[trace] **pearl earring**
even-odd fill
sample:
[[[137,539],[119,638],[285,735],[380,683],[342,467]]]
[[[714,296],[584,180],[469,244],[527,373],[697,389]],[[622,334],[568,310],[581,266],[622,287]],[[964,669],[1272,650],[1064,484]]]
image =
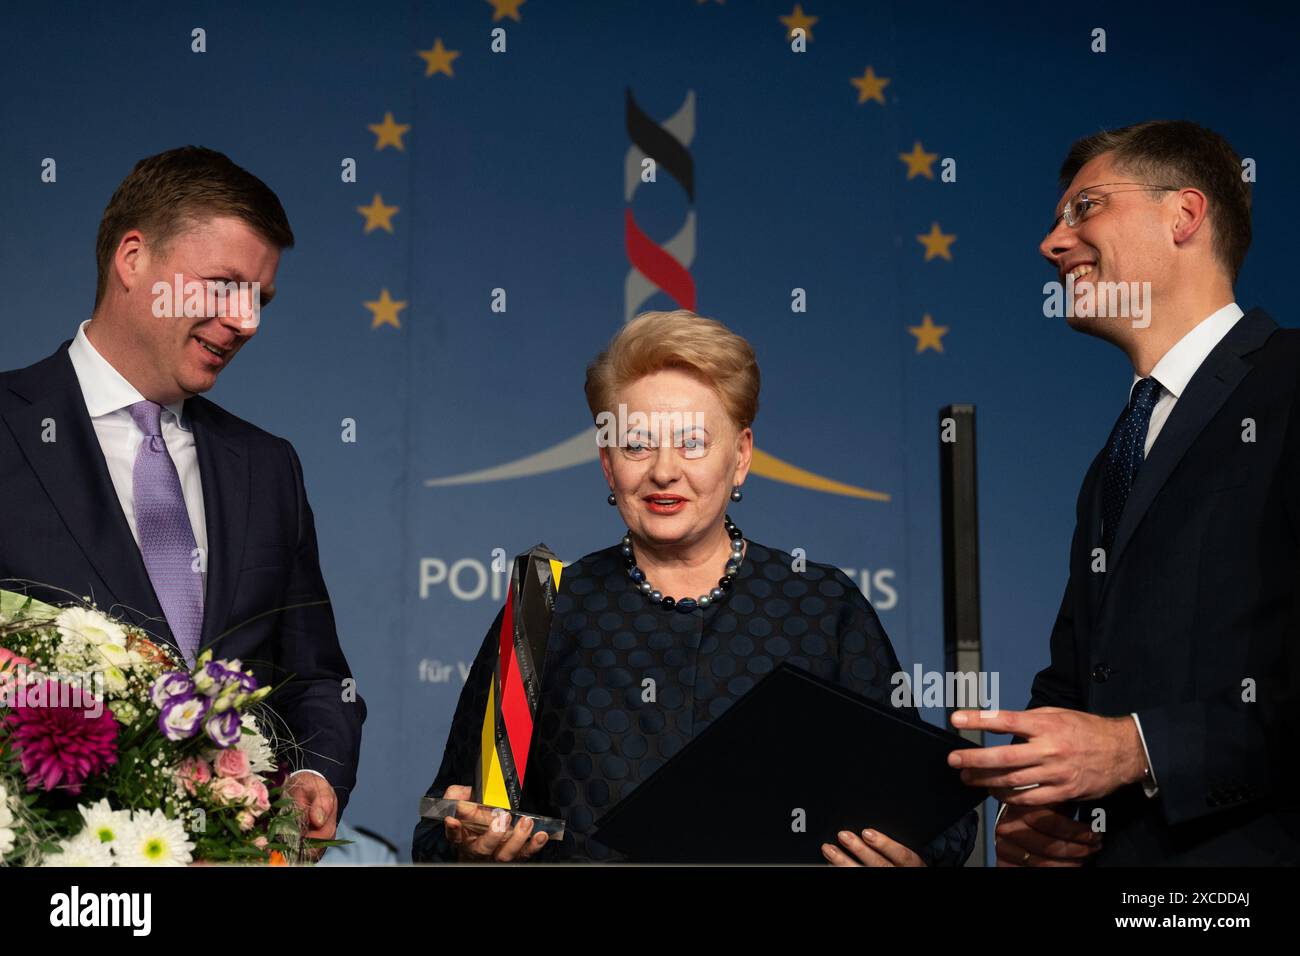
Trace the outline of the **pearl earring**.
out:
[[[743,497],[743,493],[740,487],[738,486],[733,488],[730,494],[730,498],[733,502],[737,502],[741,501]]]
[[[617,500],[612,490],[607,497],[607,503],[611,506],[616,506]]]

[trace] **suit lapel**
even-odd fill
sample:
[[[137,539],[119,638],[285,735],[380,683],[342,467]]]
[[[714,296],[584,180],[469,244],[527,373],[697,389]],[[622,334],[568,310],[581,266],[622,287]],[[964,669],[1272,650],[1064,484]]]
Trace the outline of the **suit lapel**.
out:
[[[1148,456],[1140,468],[1122,514],[1111,553],[1107,558],[1107,569],[1113,572],[1140,522],[1163,486],[1190,447],[1252,367],[1241,357],[1259,348],[1278,327],[1263,310],[1256,309],[1241,318],[1209,355],[1193,376],[1172,410]]]
[[[1102,505],[1102,473],[1106,452],[1104,447],[1095,458],[1085,478],[1085,497],[1083,519],[1085,523],[1082,558],[1087,574],[1087,592],[1094,621],[1101,599],[1106,575],[1093,572],[1093,549],[1097,547],[1101,539]]]
[[[65,345],[53,357],[31,368],[31,374],[10,389],[32,403],[3,416],[20,449],[76,543],[108,591],[90,594],[102,611],[124,617],[158,637],[174,643],[116,493]],[[47,420],[53,423],[55,441],[44,441]]]
[[[249,462],[242,442],[227,432],[211,403],[201,398],[191,398],[185,405],[194,434],[204,499],[208,546],[207,581],[201,642],[203,648],[214,647],[220,635],[230,627],[229,615],[243,553],[249,510]]]

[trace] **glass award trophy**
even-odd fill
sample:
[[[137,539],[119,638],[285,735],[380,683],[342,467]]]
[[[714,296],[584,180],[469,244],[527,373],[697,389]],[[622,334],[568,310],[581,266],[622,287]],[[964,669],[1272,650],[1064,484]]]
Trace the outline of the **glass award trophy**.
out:
[[[534,832],[547,832],[549,842],[564,837],[564,820],[528,812],[523,806],[523,791],[529,751],[539,707],[542,671],[562,564],[543,543],[515,558],[498,636],[498,652],[483,719],[479,757],[470,801],[428,795],[421,800],[420,816],[433,819],[455,818],[471,832],[486,832],[495,817],[509,813],[508,825],[525,816],[533,820]]]

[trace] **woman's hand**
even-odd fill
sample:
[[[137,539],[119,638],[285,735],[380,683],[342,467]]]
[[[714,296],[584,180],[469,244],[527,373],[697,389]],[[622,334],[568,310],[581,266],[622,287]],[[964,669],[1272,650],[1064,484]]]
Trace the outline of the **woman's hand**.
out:
[[[523,816],[512,828],[510,815],[507,811],[486,809],[469,802],[473,790],[469,786],[454,785],[447,788],[443,797],[466,802],[457,808],[457,817],[444,817],[444,830],[447,840],[455,848],[459,862],[513,862],[528,860],[544,846],[548,838],[545,832],[533,833],[533,820]]]
[[[838,832],[838,839],[843,848],[828,844],[822,844],[822,853],[832,865],[847,867],[859,866],[882,867],[898,866],[919,867],[927,866],[919,855],[907,847],[874,830],[866,829],[859,835],[846,830]]]

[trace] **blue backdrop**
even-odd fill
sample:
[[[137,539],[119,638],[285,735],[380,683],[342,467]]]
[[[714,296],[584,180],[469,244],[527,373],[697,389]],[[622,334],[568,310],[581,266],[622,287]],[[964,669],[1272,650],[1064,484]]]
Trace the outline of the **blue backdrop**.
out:
[[[1287,108],[1300,91],[1291,55],[1297,17],[1238,5],[1184,9],[1192,34],[1133,4],[976,9],[971,4],[665,0],[200,4],[180,1],[131,5],[5,4],[0,72],[0,279],[0,368],[30,364],[71,336],[94,302],[94,232],[113,188],[140,157],[190,142],[222,150],[278,191],[297,235],[258,335],[209,397],[296,445],[303,462],[342,640],[370,710],[350,821],[375,828],[407,850],[418,798],[434,774],[466,668],[502,600],[492,558],[544,541],[568,561],[613,542],[622,530],[583,432],[590,423],[581,388],[585,366],[631,311],[687,303],[743,333],[756,347],[764,380],[755,444],[770,458],[732,514],[753,539],[845,568],[875,603],[905,667],[943,668],[936,409],[954,400],[978,405],[985,668],[998,672],[1002,705],[1023,706],[1061,596],[1077,485],[1124,399],[1130,372],[1121,353],[1043,317],[1043,283],[1055,278],[1035,251],[1057,197],[1054,173],[1073,138],[1147,118],[1191,118],[1220,131],[1257,165],[1255,244],[1238,287],[1240,304],[1266,306],[1286,326],[1284,219],[1297,200],[1289,169],[1300,145]],[[680,143],[643,183],[635,128]],[[805,53],[792,53],[787,31],[801,22],[811,34]],[[792,311],[793,289],[804,289],[807,311]],[[1106,52],[1093,52],[1095,28],[1105,29]],[[44,160],[55,160],[56,181],[42,181]]]

